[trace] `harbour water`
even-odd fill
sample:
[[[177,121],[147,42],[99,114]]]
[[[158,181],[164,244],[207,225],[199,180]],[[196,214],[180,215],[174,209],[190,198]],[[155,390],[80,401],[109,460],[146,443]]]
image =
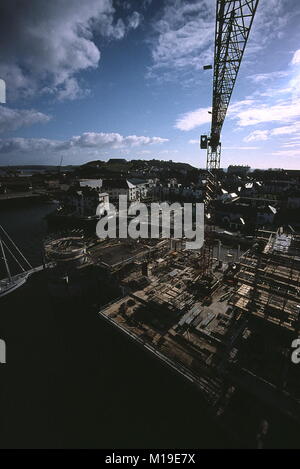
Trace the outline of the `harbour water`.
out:
[[[131,448],[207,448],[236,446],[237,442],[231,440],[211,418],[199,392],[190,384],[142,350],[113,328],[98,317],[95,310],[84,305],[59,307],[51,303],[43,274],[35,274],[25,286],[0,301],[0,337],[7,342],[7,363],[0,366],[1,396],[0,444],[2,448]],[[47,226],[44,218],[54,207],[46,204],[36,204],[30,207],[1,209],[0,221],[34,266],[42,263],[42,241],[47,232]]]

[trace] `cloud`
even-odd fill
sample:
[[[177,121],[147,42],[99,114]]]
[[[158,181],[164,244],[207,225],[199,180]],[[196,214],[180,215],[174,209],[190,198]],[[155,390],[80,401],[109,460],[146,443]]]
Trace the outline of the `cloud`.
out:
[[[211,107],[206,107],[204,108],[199,108],[193,111],[188,112],[183,114],[179,116],[175,123],[174,127],[180,130],[185,131],[189,131],[202,125],[207,124],[211,122]],[[233,115],[237,115],[244,109],[251,104],[255,102],[254,100],[247,99],[249,100],[242,100],[230,106],[230,110]]]
[[[141,16],[138,12],[134,11],[130,17],[128,17],[128,24],[129,28],[133,29],[137,29],[140,24],[142,16],[141,18]]]
[[[183,70],[189,75],[197,71],[201,70],[204,64],[212,61],[213,53],[214,19],[214,4],[209,0],[198,0],[194,1],[178,0],[167,0],[159,18],[153,24],[153,36],[151,40],[151,52],[153,63],[149,69],[148,76],[157,78],[166,73],[165,78],[176,79],[178,75],[174,76],[174,70],[180,71],[181,76],[181,83]],[[171,70],[173,71],[173,75],[167,73]]]
[[[4,139],[0,140],[0,154],[5,155],[13,153],[24,154],[40,152],[42,156],[46,154],[64,151],[74,153],[74,151],[83,152],[89,149],[101,150],[108,149],[129,149],[134,147],[141,146],[160,144],[167,142],[169,140],[159,137],[152,137],[131,135],[129,136],[123,136],[118,133],[102,133],[87,132],[79,136],[75,136],[68,140],[64,141],[46,139],[22,138],[18,138]]]
[[[272,129],[262,130],[256,130],[252,132],[247,136],[244,139],[245,142],[256,141],[268,140],[270,137],[288,135],[295,134],[299,133],[299,136],[293,137],[290,138],[290,141],[297,140],[300,138],[300,122],[296,122],[288,126],[276,127]]]
[[[260,147],[254,146],[231,146],[233,147],[222,146],[222,149],[225,150],[255,150],[260,149]],[[190,144],[200,144],[199,139],[192,139],[187,142]]]
[[[188,131],[200,126],[203,124],[208,124],[211,120],[211,116],[208,111],[211,111],[211,106],[206,108],[199,108],[194,111],[188,112],[182,115],[176,120],[175,127],[176,128],[183,131]]]
[[[300,49],[298,49],[294,54],[291,62],[293,66],[294,65],[299,64],[300,62]]]
[[[300,156],[300,148],[299,150],[295,149],[296,150],[280,150],[270,153],[275,156],[285,157],[299,158]]]
[[[251,105],[244,108],[242,107],[238,110],[233,107],[229,109],[230,118],[237,120],[240,127],[250,126],[268,122],[292,122],[296,118],[300,116],[300,100],[285,100],[272,105],[262,103],[258,103],[251,106]]]
[[[249,57],[253,56],[257,61],[257,53],[267,48],[273,42],[282,38],[286,31],[287,26],[290,20],[295,16],[298,2],[294,2],[292,6],[290,0],[269,0],[266,2],[259,2],[256,14],[253,23],[248,44],[247,45],[247,56]]]
[[[151,137],[131,135],[125,137],[117,133],[101,133],[87,132],[79,136],[72,137],[71,139],[63,144],[63,146],[72,147],[95,147],[102,148],[106,147],[113,148],[119,148],[128,146],[131,147],[143,145],[147,145],[164,143],[169,140],[159,137]]]
[[[223,146],[223,150],[237,150],[242,151],[247,150],[256,150],[260,149],[260,147],[254,146],[235,146],[231,147]]]
[[[300,141],[298,142],[291,142],[285,143],[282,145],[280,146],[283,148],[296,148],[300,147]]]
[[[5,139],[0,139],[0,154],[19,153],[26,154],[24,153],[40,152],[43,154],[52,150],[61,149],[59,141],[52,140],[41,138],[42,139],[25,138],[15,137],[17,138]]]
[[[67,99],[72,100],[76,99],[81,98],[89,94],[90,91],[87,89],[83,90],[76,79],[74,78],[66,78],[65,83],[64,81],[64,86],[59,88],[57,91],[57,96],[59,100],[65,100]]]
[[[100,51],[94,39],[96,34],[108,39],[121,40],[129,30],[138,26],[141,17],[135,11],[127,18],[116,18],[116,12],[112,0],[69,0],[65,2],[58,0],[30,0],[30,6],[25,2],[14,0],[2,0],[0,20],[0,39],[2,47],[0,67],[0,76],[6,80],[10,99],[20,96],[32,96],[38,93],[51,93],[57,95],[62,99],[74,99],[82,95],[82,88],[78,73],[85,70],[98,68],[100,57]]]
[[[296,122],[292,124],[291,125],[279,127],[272,129],[271,134],[272,135],[288,135],[296,133],[300,133],[300,122]]]
[[[174,154],[180,152],[177,150],[161,150],[163,151],[159,151],[158,154],[161,155],[170,154]]]
[[[270,105],[253,100],[242,100],[230,105],[227,114],[230,119],[237,121],[237,125],[240,127],[244,127],[253,126],[264,123],[271,122],[291,123],[296,119],[300,117],[300,98],[298,99],[287,99]],[[180,130],[185,131],[189,131],[211,121],[211,116],[207,112],[211,110],[210,106],[206,108],[199,108],[193,111],[188,112],[182,115],[176,120],[175,127]],[[266,138],[260,138],[260,140],[265,139]]]
[[[268,82],[268,81],[286,77],[288,75],[288,71],[276,71],[272,72],[266,73],[261,73],[248,76],[249,79],[255,83],[261,83]]]
[[[183,85],[197,84],[201,79],[199,72],[205,64],[213,63],[213,50],[215,23],[215,3],[211,0],[165,0],[164,5],[152,26],[153,30],[150,41],[152,60],[152,64],[148,71],[147,78],[157,78],[160,81],[176,81]],[[246,50],[244,61],[254,58],[257,62],[257,53],[268,47],[274,41],[279,40],[286,31],[289,20],[294,17],[296,6],[291,9],[290,0],[269,0],[265,2],[260,2],[253,24]],[[207,79],[207,74],[203,75]]]
[[[269,131],[267,130],[257,130],[252,132],[246,137],[244,139],[245,142],[257,141],[261,141],[268,140],[269,136]]]
[[[0,133],[10,131],[14,131],[21,127],[28,126],[38,123],[45,123],[49,121],[51,117],[43,113],[37,111],[33,109],[29,110],[12,109],[5,106],[0,106]]]
[[[143,9],[146,9],[151,5],[152,1],[153,0],[143,0],[142,5]]]
[[[277,78],[278,83],[277,88],[261,90],[255,93],[258,99],[251,99],[243,103],[239,102],[229,107],[229,117],[236,120],[239,127],[255,126],[263,124],[267,124],[272,128],[261,130],[255,130],[243,139],[246,142],[267,140],[273,137],[278,137],[295,134],[300,134],[300,125],[299,121],[300,113],[300,95],[299,91],[300,83],[300,76],[298,63],[300,63],[300,49],[295,52],[289,68],[286,71],[270,73],[263,76],[257,75],[258,83],[262,83],[263,87],[267,85],[270,78]],[[289,77],[289,81],[283,83],[279,80],[284,77]],[[273,127],[274,123],[281,123],[286,125]],[[262,101],[263,96],[264,102]]]

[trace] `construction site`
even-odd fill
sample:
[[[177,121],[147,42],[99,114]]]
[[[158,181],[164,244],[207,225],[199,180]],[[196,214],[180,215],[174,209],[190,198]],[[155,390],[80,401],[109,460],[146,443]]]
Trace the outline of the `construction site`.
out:
[[[211,133],[200,137],[200,147],[207,150],[205,205],[205,241],[200,253],[186,250],[174,240],[162,242],[153,248],[150,255],[126,264],[126,268],[120,268],[117,274],[124,296],[101,309],[100,315],[197,386],[219,423],[259,447],[264,447],[271,433],[284,422],[285,428],[300,424],[299,366],[292,360],[293,342],[299,336],[300,288],[300,238],[291,227],[285,226],[274,232],[256,229],[255,243],[234,262],[221,260],[216,254],[216,240],[214,235],[216,190],[220,185],[218,178],[221,154],[220,134],[257,7],[258,1],[231,1],[217,0]]]
[[[205,209],[204,244],[200,250],[186,250],[184,239],[102,239],[92,242],[88,246],[77,240],[65,250],[67,240],[63,239],[58,243],[50,243],[46,249],[49,262],[64,265],[60,270],[61,279],[72,278],[66,270],[66,262],[73,265],[69,270],[84,271],[84,267],[97,267],[97,284],[103,290],[114,290],[112,301],[98,309],[98,315],[199,388],[202,398],[206,401],[214,419],[241,439],[259,448],[264,447],[270,435],[277,432],[283,421],[285,430],[300,425],[300,396],[298,360],[292,360],[293,344],[300,334],[300,237],[290,225],[284,226],[275,231],[267,231],[256,226],[253,241],[247,251],[241,252],[239,244],[235,243],[232,254],[222,255],[221,243],[216,239],[215,220],[216,191],[222,186],[218,178],[221,155],[220,135],[259,0],[239,1],[217,0],[214,66],[205,65],[204,69],[214,68],[211,130],[210,135],[201,135],[200,147],[207,150],[204,205]],[[61,244],[65,248],[58,254],[57,249]],[[74,280],[74,284],[82,285],[82,280]]]
[[[246,432],[255,433],[265,415],[264,406],[271,406],[286,417],[298,421],[300,417],[300,395],[298,367],[291,361],[291,343],[298,333],[299,308],[298,299],[300,257],[297,257],[297,237],[279,234],[261,233],[258,243],[241,257],[239,263],[220,265],[217,259],[213,259],[214,285],[208,294],[207,283],[202,280],[198,254],[192,255],[186,251],[170,249],[170,243],[164,240],[159,247],[159,257],[127,263],[117,274],[125,296],[101,309],[100,316],[114,325],[197,386],[211,407],[213,414],[220,422],[229,420],[230,424],[238,427],[237,421],[249,421],[247,414],[241,415],[241,405],[235,415],[231,410],[235,402],[241,399],[244,391],[251,395],[259,410],[255,412],[256,419]],[[251,400],[247,397],[246,413]]]

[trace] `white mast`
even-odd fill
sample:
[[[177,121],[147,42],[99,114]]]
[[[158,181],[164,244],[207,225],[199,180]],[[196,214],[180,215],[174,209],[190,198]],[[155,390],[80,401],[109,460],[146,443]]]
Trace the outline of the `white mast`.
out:
[[[1,236],[0,239],[0,246],[3,257],[3,258],[6,268],[9,279],[12,280],[11,274],[6,257],[2,241]]]

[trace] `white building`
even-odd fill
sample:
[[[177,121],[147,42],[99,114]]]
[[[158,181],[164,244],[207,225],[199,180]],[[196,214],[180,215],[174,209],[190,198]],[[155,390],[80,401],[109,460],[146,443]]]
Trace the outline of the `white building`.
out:
[[[79,182],[79,184],[80,188],[85,187],[89,187],[96,190],[100,191],[102,187],[103,181],[102,179],[81,179]]]
[[[103,180],[103,190],[109,194],[109,197],[112,203],[118,201],[120,195],[126,195],[129,202],[139,201],[147,198],[151,193],[154,182],[147,180],[133,178],[129,179],[121,179]]]

